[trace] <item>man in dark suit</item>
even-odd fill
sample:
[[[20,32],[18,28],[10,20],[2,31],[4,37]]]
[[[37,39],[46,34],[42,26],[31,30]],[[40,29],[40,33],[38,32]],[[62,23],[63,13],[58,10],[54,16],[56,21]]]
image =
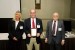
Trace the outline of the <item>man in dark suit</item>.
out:
[[[64,29],[63,21],[59,20],[58,21],[59,15],[60,14],[56,12],[54,13],[53,14],[52,18],[54,18],[50,21],[48,21],[47,25],[46,36],[45,41],[47,44],[47,41],[49,45],[50,43],[50,50],[61,50],[61,46],[64,45],[65,40],[65,36]]]
[[[29,18],[24,21],[24,26],[26,27],[24,27],[26,35],[26,40],[27,46],[27,50],[32,50],[33,46],[34,43],[35,49],[35,50],[39,50],[40,44],[41,41],[40,36],[43,30],[42,24],[42,20],[38,18],[36,18],[36,12],[33,8],[31,11],[30,9],[30,18]]]
[[[9,41],[9,49],[12,50],[20,50],[22,41],[22,35],[24,30],[23,29],[24,24],[21,20],[20,22],[21,15],[20,11],[17,11],[15,14],[15,20],[13,20],[9,21],[9,27],[8,25],[9,29],[9,37],[8,35]]]

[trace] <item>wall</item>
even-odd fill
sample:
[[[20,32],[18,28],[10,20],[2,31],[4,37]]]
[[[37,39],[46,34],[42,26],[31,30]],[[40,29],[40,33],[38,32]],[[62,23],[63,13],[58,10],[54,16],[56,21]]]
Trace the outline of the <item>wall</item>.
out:
[[[37,17],[42,19],[43,21],[43,25],[45,30],[46,29],[46,25],[44,25],[48,23],[47,22],[50,18],[51,20],[52,13],[56,11],[60,13],[60,19],[69,19],[70,17],[70,8],[71,0],[41,0],[41,9],[40,10],[36,10],[37,14]],[[35,8],[35,0],[21,0],[21,4],[22,14],[22,19],[28,18],[29,16],[29,10]]]
[[[75,30],[75,0],[71,0],[71,11],[70,15],[72,22],[72,28],[74,32]]]

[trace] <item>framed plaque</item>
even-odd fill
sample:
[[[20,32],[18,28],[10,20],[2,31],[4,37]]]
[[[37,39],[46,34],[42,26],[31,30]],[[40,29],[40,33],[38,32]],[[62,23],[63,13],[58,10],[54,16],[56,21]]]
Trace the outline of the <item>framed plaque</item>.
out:
[[[35,9],[41,9],[41,0],[35,0]]]
[[[31,36],[36,36],[37,32],[37,29],[36,28],[32,28],[31,31]]]

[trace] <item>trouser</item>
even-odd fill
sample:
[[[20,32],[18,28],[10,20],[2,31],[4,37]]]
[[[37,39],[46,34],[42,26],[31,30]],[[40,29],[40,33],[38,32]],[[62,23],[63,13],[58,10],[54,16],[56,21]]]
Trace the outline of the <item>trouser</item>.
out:
[[[33,44],[35,48],[35,50],[39,50],[40,48],[40,44],[37,44],[36,39],[37,38],[32,38],[31,37],[30,42],[31,43],[27,44],[27,50],[32,50],[33,48]]]
[[[60,43],[58,44],[56,43],[56,39],[55,38],[57,37],[53,37],[53,38],[50,44],[50,49],[48,50],[61,50],[61,44]]]
[[[21,48],[22,41],[17,41],[9,40],[8,44],[9,42],[8,46],[8,50],[21,50],[22,46]]]

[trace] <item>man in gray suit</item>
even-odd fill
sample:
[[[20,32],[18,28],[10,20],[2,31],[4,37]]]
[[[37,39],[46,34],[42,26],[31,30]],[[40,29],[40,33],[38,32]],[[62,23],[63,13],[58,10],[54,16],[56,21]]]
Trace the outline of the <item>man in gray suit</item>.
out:
[[[53,12],[52,19],[51,21],[48,21],[47,26],[46,34],[45,43],[47,43],[47,41],[50,46],[50,50],[61,50],[61,46],[64,45],[65,39],[65,35],[64,28],[63,21],[59,20],[59,13],[55,12],[54,14]]]

